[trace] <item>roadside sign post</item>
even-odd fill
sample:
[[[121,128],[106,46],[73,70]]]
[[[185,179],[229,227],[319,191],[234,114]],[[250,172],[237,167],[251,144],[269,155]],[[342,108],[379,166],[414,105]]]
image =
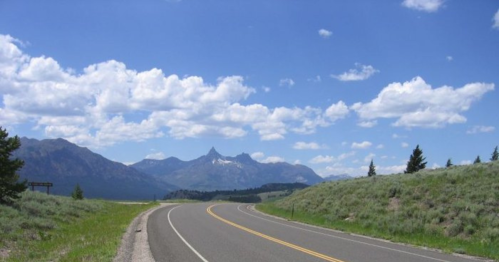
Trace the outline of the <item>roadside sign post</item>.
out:
[[[33,192],[36,185],[37,186],[45,186],[47,190],[46,191],[48,196],[49,194],[49,188],[53,186],[53,183],[47,182],[28,182],[28,186],[31,186]]]

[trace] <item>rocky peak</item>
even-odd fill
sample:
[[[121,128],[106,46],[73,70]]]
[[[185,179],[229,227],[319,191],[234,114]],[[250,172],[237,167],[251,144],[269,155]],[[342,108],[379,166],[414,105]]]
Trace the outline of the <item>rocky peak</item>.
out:
[[[222,157],[216,150],[214,147],[212,147],[206,156],[207,157],[210,159],[217,159]]]
[[[243,153],[241,154],[236,156],[236,159],[241,162],[245,163],[252,162],[254,161],[249,154],[245,153]]]

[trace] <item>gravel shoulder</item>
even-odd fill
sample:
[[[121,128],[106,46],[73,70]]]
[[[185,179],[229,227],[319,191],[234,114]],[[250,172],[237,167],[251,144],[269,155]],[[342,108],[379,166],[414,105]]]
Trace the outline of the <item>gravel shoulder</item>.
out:
[[[150,214],[160,208],[170,205],[176,205],[172,203],[161,203],[160,206],[150,209],[142,213],[134,219],[127,229],[122,239],[121,244],[116,256],[113,260],[113,262],[155,262],[155,261],[151,253],[148,241],[147,225],[148,219]]]

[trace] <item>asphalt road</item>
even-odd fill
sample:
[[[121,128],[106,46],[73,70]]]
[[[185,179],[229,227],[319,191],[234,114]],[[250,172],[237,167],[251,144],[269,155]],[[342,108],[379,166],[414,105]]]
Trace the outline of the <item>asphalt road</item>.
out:
[[[170,206],[159,209],[150,215],[147,228],[150,248],[155,261],[183,262],[198,261],[234,262],[279,261],[285,262],[296,261],[373,262],[379,261],[386,262],[393,262],[450,261],[454,262],[477,261],[473,259],[377,240],[304,225],[270,217],[255,211],[245,204],[225,204],[202,203]]]

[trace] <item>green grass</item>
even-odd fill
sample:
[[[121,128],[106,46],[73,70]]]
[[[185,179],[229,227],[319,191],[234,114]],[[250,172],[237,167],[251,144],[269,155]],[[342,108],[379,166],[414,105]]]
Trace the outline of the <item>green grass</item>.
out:
[[[359,234],[367,235],[422,246],[438,248],[448,252],[462,253],[490,258],[499,259],[499,161],[496,162],[419,172],[414,174],[402,174],[324,183],[299,191],[288,197],[277,201],[257,205],[257,210],[290,219],[292,210],[294,205],[293,220]]]
[[[10,251],[8,257],[0,258],[0,261],[112,261],[121,242],[121,238],[134,217],[157,204],[153,203],[142,205],[138,204],[126,205],[100,200],[88,200],[76,201],[68,197],[50,196],[40,193],[27,191],[22,194],[22,198],[18,200],[11,206],[0,206],[0,249]]]

